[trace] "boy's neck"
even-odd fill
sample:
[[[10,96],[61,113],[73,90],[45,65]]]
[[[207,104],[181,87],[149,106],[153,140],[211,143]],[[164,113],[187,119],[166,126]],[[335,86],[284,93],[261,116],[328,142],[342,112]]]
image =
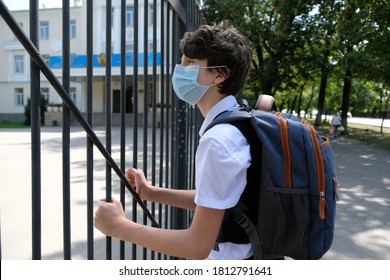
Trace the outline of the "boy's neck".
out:
[[[227,96],[223,94],[222,94],[215,90],[209,90],[201,99],[198,103],[197,105],[203,117],[206,117],[207,113],[211,110],[211,108],[224,98]]]

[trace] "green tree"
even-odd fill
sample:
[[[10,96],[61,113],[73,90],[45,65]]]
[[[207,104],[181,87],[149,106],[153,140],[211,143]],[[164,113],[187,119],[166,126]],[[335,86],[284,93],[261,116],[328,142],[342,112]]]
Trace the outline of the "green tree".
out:
[[[202,12],[206,23],[232,25],[238,28],[251,42],[254,53],[252,67],[244,93],[255,100],[259,94],[277,95],[277,104],[279,109],[294,110],[299,113],[303,107],[306,113],[316,104],[318,113],[315,124],[321,125],[321,116],[336,110],[342,110],[343,124],[347,128],[347,114],[350,110],[358,112],[368,112],[361,107],[364,99],[367,106],[371,106],[374,94],[377,100],[373,110],[383,116],[388,115],[388,96],[390,80],[390,34],[390,1],[384,0],[367,1],[363,0],[294,0],[290,1],[272,0],[253,0],[233,1],[203,0]],[[374,84],[376,89],[382,90],[372,90]]]
[[[299,50],[304,48],[307,36],[304,26],[311,8],[310,1],[300,1],[296,0],[288,1],[261,1],[253,0],[235,1],[229,0],[225,1],[209,0],[203,1],[202,13],[207,24],[221,24],[233,25],[237,28],[250,40],[254,51],[253,62],[253,66],[247,88],[251,91],[255,99],[260,94],[269,94],[274,95],[277,90],[288,90],[300,87],[294,81],[294,75],[298,72],[295,71],[293,62],[297,62],[297,58],[296,54]]]
[[[347,128],[347,115],[351,101],[351,96],[353,89],[353,80],[370,81],[374,81],[378,83],[385,84],[389,74],[385,73],[388,68],[389,38],[390,30],[389,25],[390,9],[390,5],[389,1],[379,0],[374,1],[354,0],[345,0],[343,9],[340,15],[338,33],[338,50],[341,55],[339,62],[340,69],[343,69],[343,79],[344,83],[343,87],[342,110],[343,125]],[[347,129],[344,133],[348,133]]]
[[[41,125],[43,125],[45,124],[44,119],[44,115],[47,110],[48,102],[41,93],[40,102],[40,107],[41,121]],[[28,98],[27,103],[24,108],[26,110],[24,111],[25,119],[24,124],[30,126],[31,124],[31,100],[32,99]]]
[[[335,47],[335,41],[338,25],[338,16],[342,7],[341,1],[327,0],[325,1],[321,1],[316,5],[314,7],[311,18],[307,27],[311,37],[308,45],[307,46],[307,53],[311,59],[312,66],[315,70],[312,74],[317,76],[319,81],[319,89],[317,101],[317,109],[318,113],[315,120],[315,125],[320,127],[322,120],[321,116],[329,111],[332,113],[333,109],[325,108],[326,104],[326,95],[328,87],[328,81],[335,68],[335,64],[337,63],[337,53]]]
[[[352,85],[349,108],[353,115],[365,115],[371,111],[372,111],[375,106],[377,99],[376,84],[369,82],[365,82],[361,80],[355,79]]]
[[[367,34],[364,47],[364,51],[368,61],[366,70],[360,73],[362,77],[367,79],[376,83],[374,89],[377,94],[377,100],[374,112],[382,118],[381,132],[383,135],[383,125],[384,119],[390,117],[390,108],[389,104],[390,94],[390,18],[390,5],[389,1],[381,0],[371,1],[369,3],[365,3],[365,7],[369,12],[369,19],[371,23],[371,30]]]

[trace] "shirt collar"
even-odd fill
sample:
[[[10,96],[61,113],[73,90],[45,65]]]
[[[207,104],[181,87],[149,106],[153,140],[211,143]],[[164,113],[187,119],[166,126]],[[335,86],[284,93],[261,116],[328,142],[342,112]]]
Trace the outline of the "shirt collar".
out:
[[[205,130],[212,121],[222,112],[228,110],[232,110],[237,109],[240,107],[239,106],[236,99],[233,95],[229,95],[221,100],[211,108],[211,109],[207,114],[200,129],[199,134],[201,136],[203,135]]]

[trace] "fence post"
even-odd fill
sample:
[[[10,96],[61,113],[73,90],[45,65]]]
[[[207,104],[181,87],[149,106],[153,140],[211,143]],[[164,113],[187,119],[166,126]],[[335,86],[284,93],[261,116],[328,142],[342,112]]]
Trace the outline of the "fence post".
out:
[[[181,100],[178,100],[177,105],[176,122],[177,126],[176,141],[176,150],[177,154],[176,161],[177,170],[176,183],[176,188],[181,189],[189,189],[189,180],[188,165],[189,167],[188,156],[189,146],[188,131],[189,127],[187,122],[189,109],[187,104]],[[177,46],[174,46],[174,57],[178,57],[177,61],[180,61],[180,56],[181,56],[178,44],[186,31],[190,28],[189,23],[189,15],[190,11],[187,9],[189,1],[181,0],[181,3],[185,11],[185,22],[178,21],[178,28],[176,34],[176,38]],[[176,209],[175,221],[177,229],[184,229],[188,227],[188,218],[187,211],[180,209]]]
[[[30,76],[31,86],[30,84],[31,96],[31,136],[32,170],[32,259],[37,260],[41,259],[41,139],[40,135],[41,131],[40,100],[41,96],[40,91],[40,70],[31,58],[30,60],[30,65],[31,71]],[[38,1],[34,1],[30,0],[30,37],[33,44],[39,49],[38,34],[38,26],[39,22],[38,15]]]

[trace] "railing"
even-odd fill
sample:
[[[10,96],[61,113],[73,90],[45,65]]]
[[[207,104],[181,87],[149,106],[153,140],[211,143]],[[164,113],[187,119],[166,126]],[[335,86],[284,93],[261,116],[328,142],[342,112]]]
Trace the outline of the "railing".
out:
[[[175,64],[180,61],[180,53],[178,43],[184,32],[192,30],[201,24],[201,18],[194,0],[146,0],[142,2],[138,0],[131,1],[134,11],[134,27],[133,32],[134,42],[138,42],[140,37],[144,38],[144,48],[140,50],[137,43],[134,44],[134,58],[131,77],[127,72],[126,61],[126,7],[130,1],[120,0],[121,17],[120,76],[120,161],[118,165],[112,157],[112,57],[107,54],[105,64],[105,145],[97,136],[94,129],[93,90],[94,65],[92,60],[94,47],[93,29],[94,5],[96,1],[90,0],[82,1],[85,6],[86,62],[86,88],[87,104],[84,118],[70,97],[69,92],[71,75],[69,26],[70,14],[70,6],[69,1],[64,0],[62,11],[62,58],[62,84],[39,53],[38,27],[39,17],[38,1],[30,1],[30,39],[23,31],[3,2],[0,1],[0,14],[31,57],[31,142],[32,160],[31,164],[32,240],[32,259],[41,259],[46,257],[42,255],[42,182],[41,155],[40,74],[43,74],[63,100],[62,125],[62,198],[63,212],[62,217],[63,259],[72,259],[71,208],[71,176],[70,172],[71,152],[70,138],[71,132],[71,117],[75,118],[88,135],[86,143],[86,190],[87,224],[79,227],[87,227],[87,259],[95,259],[96,240],[93,227],[95,182],[94,173],[94,149],[97,148],[106,160],[105,183],[106,199],[110,200],[113,192],[113,183],[112,170],[119,177],[121,186],[120,197],[126,211],[131,214],[133,220],[154,226],[169,228],[186,228],[191,220],[191,212],[143,202],[132,189],[123,174],[127,167],[126,162],[132,161],[131,166],[142,169],[152,184],[161,187],[184,188],[192,188],[194,179],[193,164],[200,114],[194,109],[175,98],[171,88],[170,78]],[[106,259],[113,259],[113,242],[119,242],[119,259],[165,259],[170,258],[133,245],[130,253],[124,242],[119,241],[106,237]],[[126,89],[132,84],[133,107],[132,112],[132,127],[126,121]],[[150,23],[152,23],[153,49],[151,63],[148,55],[148,43]],[[112,1],[106,1],[106,23],[112,23]],[[126,158],[126,140],[130,140],[133,159]],[[139,79],[143,80],[143,101],[139,100]],[[110,25],[105,35],[105,42],[112,42]],[[111,44],[106,44],[105,54],[113,53]],[[126,139],[126,132],[132,128],[133,139]],[[126,191],[131,191],[133,199],[126,201]],[[142,5],[144,9],[143,19],[138,15]],[[142,67],[139,58],[140,53],[144,54]],[[154,13],[148,14],[148,8],[152,5]],[[160,63],[156,64],[158,48]],[[137,143],[142,139],[142,151]],[[144,34],[138,34],[142,25]]]

